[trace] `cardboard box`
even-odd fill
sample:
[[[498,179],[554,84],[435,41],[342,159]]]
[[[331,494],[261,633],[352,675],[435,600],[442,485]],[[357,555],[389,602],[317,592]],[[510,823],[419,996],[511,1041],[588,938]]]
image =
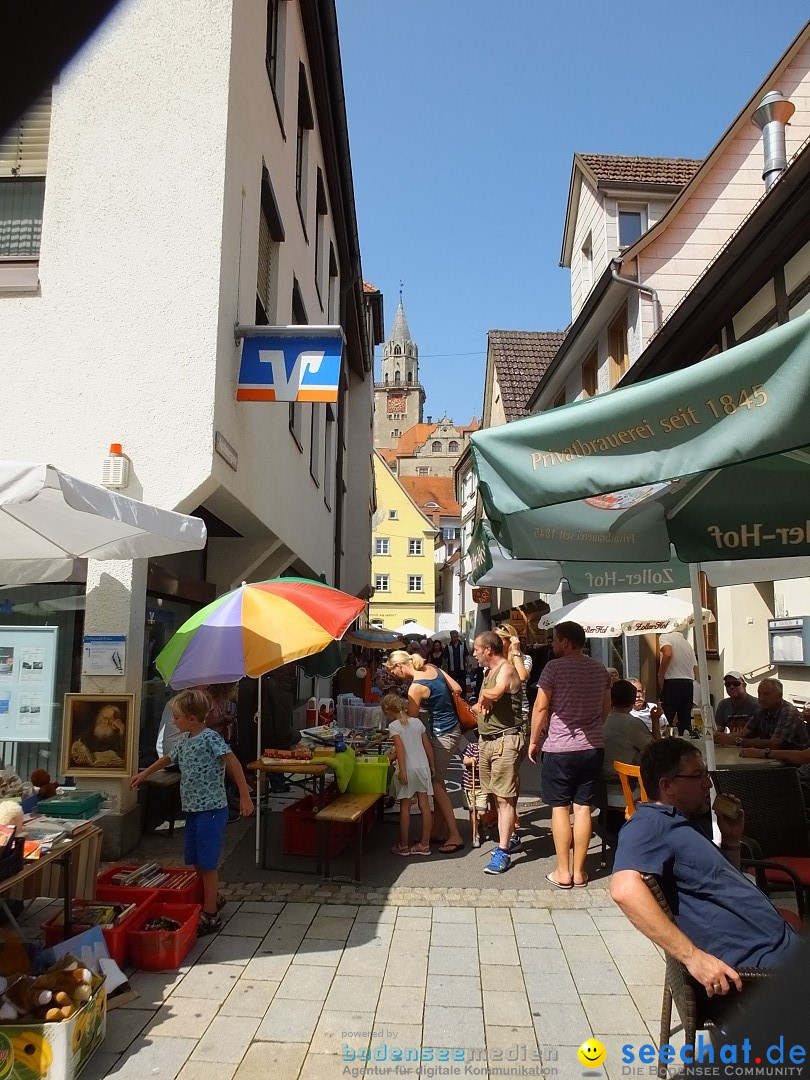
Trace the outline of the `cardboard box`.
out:
[[[27,1023],[0,1025],[0,1080],[75,1080],[106,1034],[106,992],[103,980],[88,1000],[70,1020],[55,1023]]]

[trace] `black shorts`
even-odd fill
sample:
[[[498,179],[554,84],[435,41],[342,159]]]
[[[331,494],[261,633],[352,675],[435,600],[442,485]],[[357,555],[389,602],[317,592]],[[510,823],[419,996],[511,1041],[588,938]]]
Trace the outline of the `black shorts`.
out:
[[[541,785],[541,797],[548,806],[590,805],[594,802],[596,783],[600,776],[604,757],[604,750],[600,748],[558,753],[548,752],[542,754]]]

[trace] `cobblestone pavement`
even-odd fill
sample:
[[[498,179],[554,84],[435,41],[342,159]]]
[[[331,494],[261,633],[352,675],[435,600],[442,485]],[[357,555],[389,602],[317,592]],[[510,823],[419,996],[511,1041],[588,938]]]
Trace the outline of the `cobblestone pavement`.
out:
[[[593,888],[554,893],[517,890],[389,889],[385,895],[348,886],[306,886],[231,886],[222,933],[198,941],[180,971],[157,974],[134,972],[130,980],[140,998],[109,1013],[106,1040],[87,1067],[81,1079],[157,1080],[328,1080],[344,1076],[551,1076],[561,1080],[578,1080],[584,1075],[575,1050],[587,1038],[596,1037],[607,1047],[607,1080],[621,1078],[620,1045],[657,1042],[664,964],[656,949],[628,923],[603,891]],[[425,1060],[425,1048],[464,1050],[466,1061]],[[30,916],[36,922],[50,909],[46,906]]]

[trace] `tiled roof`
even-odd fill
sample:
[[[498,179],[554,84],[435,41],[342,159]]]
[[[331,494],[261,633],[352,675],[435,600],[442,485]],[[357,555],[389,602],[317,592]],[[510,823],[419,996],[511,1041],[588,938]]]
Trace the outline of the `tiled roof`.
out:
[[[578,156],[592,172],[598,181],[605,182],[649,184],[687,184],[702,164],[702,160],[693,159],[637,157],[619,155],[579,154]]]
[[[476,431],[480,428],[480,422],[477,417],[473,416],[471,421],[469,425],[462,426],[460,429],[461,431],[466,433]]]
[[[527,403],[542,376],[564,340],[565,331],[548,332],[491,330],[488,335],[489,350],[492,357],[501,391],[503,406],[507,422],[527,416]]]
[[[371,283],[365,280],[363,282],[363,288],[365,293],[379,293],[379,289]]]
[[[427,503],[436,503],[439,507],[438,513],[445,516],[459,516],[461,512],[460,504],[455,500],[454,479],[450,477],[418,476],[400,476],[398,480],[422,512],[430,518],[436,511],[435,507],[427,507]]]
[[[386,461],[386,463],[392,466],[396,465],[397,455],[396,448],[379,448],[378,452],[382,458]]]
[[[419,447],[423,446],[436,429],[438,425],[422,423],[414,425],[403,432],[395,449],[395,456],[411,456]]]

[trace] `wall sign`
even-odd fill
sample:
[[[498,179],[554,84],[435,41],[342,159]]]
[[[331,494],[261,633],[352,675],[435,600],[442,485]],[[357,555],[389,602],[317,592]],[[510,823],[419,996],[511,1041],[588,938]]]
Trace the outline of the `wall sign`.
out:
[[[269,327],[263,326],[237,327],[237,337],[241,337],[241,356],[237,390],[237,401],[337,402],[343,347],[343,333],[339,326],[314,327],[297,325],[286,327]]]
[[[0,626],[0,741],[50,742],[54,704],[57,627]]]
[[[83,655],[82,674],[96,676],[121,676],[124,672],[126,660],[126,637],[122,635],[85,635],[83,642]]]

